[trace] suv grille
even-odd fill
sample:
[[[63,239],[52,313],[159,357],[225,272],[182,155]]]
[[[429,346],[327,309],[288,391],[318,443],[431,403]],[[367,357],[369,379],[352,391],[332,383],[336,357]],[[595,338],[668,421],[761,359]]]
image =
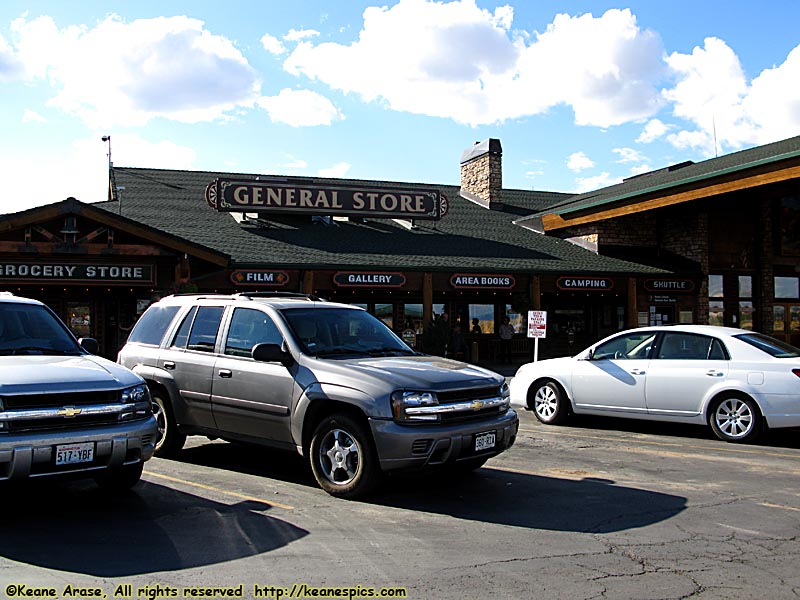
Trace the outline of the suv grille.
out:
[[[97,405],[117,404],[121,402],[119,390],[103,390],[96,391],[43,394],[17,395],[3,395],[2,400],[4,410],[14,410],[20,413],[42,409],[58,409],[64,407],[79,407]],[[55,416],[51,418],[17,418],[7,422],[6,431],[17,432],[71,429],[115,423],[119,420],[119,413],[107,414],[78,414],[72,417],[60,416]]]
[[[499,397],[499,390],[498,386],[492,386],[490,387],[484,387],[441,392],[437,392],[437,397],[441,405],[467,401],[494,398]],[[446,423],[478,421],[497,416],[507,412],[507,407],[499,407],[495,406],[486,408],[476,411],[445,413],[441,415],[441,422]]]

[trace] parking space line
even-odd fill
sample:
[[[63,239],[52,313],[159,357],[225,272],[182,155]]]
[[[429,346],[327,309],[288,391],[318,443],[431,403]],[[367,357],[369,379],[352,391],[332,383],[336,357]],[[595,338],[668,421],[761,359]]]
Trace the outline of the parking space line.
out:
[[[145,471],[146,475],[166,480],[172,482],[190,486],[222,494],[249,501],[257,502],[263,504],[276,508],[280,508],[286,510],[294,510],[294,507],[279,503],[268,501],[263,499],[245,495],[211,486],[156,473],[149,471]]]
[[[792,511],[800,512],[800,508],[799,508],[766,502],[761,502],[760,505],[770,508],[777,508]]]
[[[623,443],[646,445],[665,447],[678,447],[688,449],[693,449],[707,451],[711,450],[722,453],[749,454],[761,456],[766,456],[797,459],[800,455],[796,453],[792,454],[759,450],[750,450],[745,448],[724,446],[716,447],[700,446],[683,443],[674,443],[657,441],[635,440],[628,438],[619,438],[581,434],[573,434],[557,431],[549,431],[545,429],[535,429],[519,428],[519,431],[532,434],[545,434],[583,439],[588,439]]]

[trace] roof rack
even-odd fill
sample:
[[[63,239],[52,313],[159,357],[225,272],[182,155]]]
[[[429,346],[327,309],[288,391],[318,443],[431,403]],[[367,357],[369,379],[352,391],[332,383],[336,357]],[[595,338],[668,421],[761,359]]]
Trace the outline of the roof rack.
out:
[[[293,298],[306,299],[312,301],[325,301],[325,299],[313,294],[279,291],[255,291],[251,292],[242,292],[234,294],[234,296],[253,298]]]

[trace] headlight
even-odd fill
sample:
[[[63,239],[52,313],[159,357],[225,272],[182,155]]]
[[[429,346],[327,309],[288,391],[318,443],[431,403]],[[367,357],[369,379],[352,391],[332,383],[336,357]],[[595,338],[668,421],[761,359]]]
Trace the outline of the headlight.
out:
[[[6,423],[7,422],[0,420],[0,432],[5,431],[6,431],[7,427]],[[0,399],[0,412],[4,412],[4,405],[1,397]]]
[[[121,392],[121,400],[123,404],[132,404],[132,410],[120,413],[120,421],[134,420],[144,418],[150,415],[152,411],[150,393],[145,383],[125,389]]]
[[[500,386],[499,391],[499,393],[500,397],[504,398],[508,398],[510,395],[510,389],[508,383],[509,382],[505,382]]]
[[[431,392],[409,391],[397,391],[392,394],[391,399],[392,410],[394,418],[399,422],[427,422],[438,421],[440,418],[438,414],[425,414],[425,407],[438,406],[438,400],[435,394]]]

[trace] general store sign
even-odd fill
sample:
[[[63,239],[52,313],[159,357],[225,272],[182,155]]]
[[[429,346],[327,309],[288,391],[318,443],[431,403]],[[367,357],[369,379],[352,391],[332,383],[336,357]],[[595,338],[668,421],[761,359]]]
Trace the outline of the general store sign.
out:
[[[222,212],[270,212],[336,216],[379,217],[413,219],[438,220],[448,212],[448,201],[440,191],[432,189],[380,188],[330,184],[320,185],[309,182],[293,182],[282,179],[239,180],[219,178],[206,187],[206,202],[215,209]]]
[[[89,264],[85,263],[41,262],[34,263],[20,262],[5,262],[0,264],[0,280],[10,281],[43,282],[115,283],[153,283],[153,267],[149,265]]]
[[[234,270],[229,277],[234,284],[241,285],[258,285],[283,286],[287,284],[289,280],[288,274],[284,271],[260,270]]]
[[[336,272],[333,277],[333,281],[336,286],[343,287],[374,287],[378,288],[395,287],[402,287],[406,282],[406,277],[402,273],[388,272]]]
[[[512,289],[515,285],[515,280],[513,276],[509,275],[481,274],[453,274],[450,279],[450,284],[453,288],[460,289]]]
[[[593,277],[570,277],[564,276],[557,279],[556,284],[559,289],[567,291],[602,291],[611,290],[615,284],[611,278]]]

